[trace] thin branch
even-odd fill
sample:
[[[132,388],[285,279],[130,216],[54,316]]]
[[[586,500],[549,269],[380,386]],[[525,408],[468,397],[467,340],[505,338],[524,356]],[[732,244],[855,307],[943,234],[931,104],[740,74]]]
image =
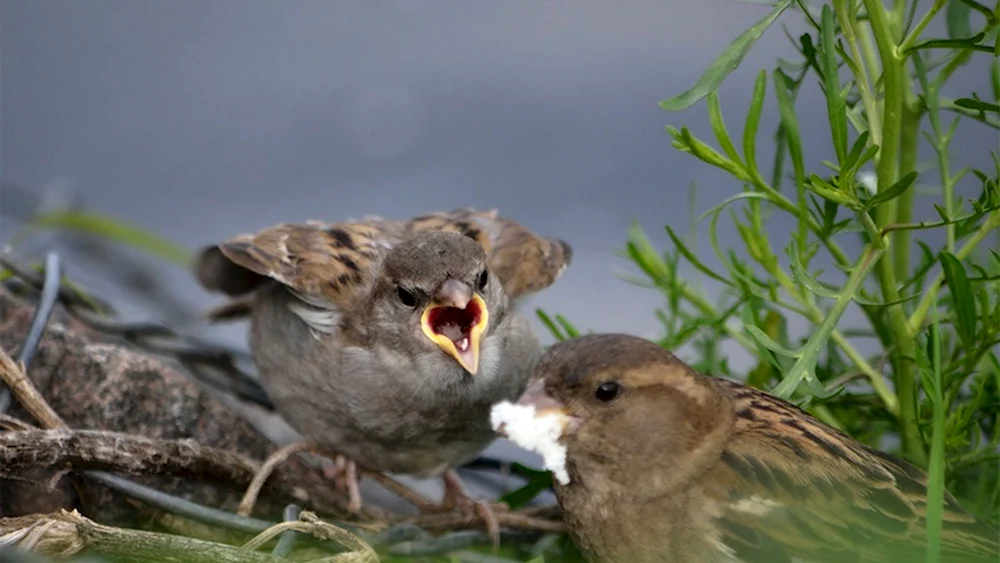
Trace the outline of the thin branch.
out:
[[[259,469],[259,464],[249,458],[221,449],[204,446],[191,439],[173,440],[161,440],[108,431],[58,429],[54,430],[30,430],[0,433],[0,477],[10,477],[25,469],[49,468],[70,466],[75,469],[95,469],[126,472],[136,474],[168,475],[216,479],[224,482],[247,483]]]
[[[567,529],[562,519],[556,520],[528,515],[521,511],[516,512],[497,512],[496,517],[500,526],[506,528],[556,533],[564,533]],[[434,515],[427,515],[411,520],[421,528],[430,531],[440,531],[466,528],[485,527],[483,520],[476,514],[452,513]]]
[[[139,562],[184,561],[188,563],[277,563],[286,559],[256,551],[247,547],[239,547],[175,535],[106,526],[95,522],[74,511],[70,512],[63,510],[52,514],[0,519],[0,537],[10,538],[12,545],[40,553],[64,558],[82,552]],[[265,541],[289,527],[314,535],[319,538],[340,540],[345,547],[354,548],[352,552],[321,560],[364,563],[377,562],[377,557],[371,547],[355,536],[330,524],[304,518],[301,522],[279,524],[261,533]],[[251,547],[264,543],[258,539]]]
[[[284,462],[291,456],[298,452],[307,450],[311,448],[311,444],[307,442],[295,442],[280,449],[274,453],[255,471],[252,479],[237,509],[237,514],[243,516],[250,516],[258,496],[266,480],[278,465]]]
[[[25,375],[21,367],[14,362],[4,349],[0,345],[0,378],[8,387],[23,407],[46,429],[66,428],[66,424],[62,420],[47,403],[31,382]]]

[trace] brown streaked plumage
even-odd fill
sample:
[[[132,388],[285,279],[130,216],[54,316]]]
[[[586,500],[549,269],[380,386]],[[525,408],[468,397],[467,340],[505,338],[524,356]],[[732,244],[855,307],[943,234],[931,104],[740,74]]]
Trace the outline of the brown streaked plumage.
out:
[[[924,561],[927,474],[914,466],[864,445],[817,420],[790,403],[739,383],[698,374],[670,353],[648,340],[624,334],[588,335],[554,345],[541,359],[521,404],[546,404],[550,415],[553,403],[566,424],[560,442],[565,445],[569,484],[554,486],[574,540],[591,561],[607,562],[732,563],[829,562],[886,563]],[[951,563],[994,562],[1000,560],[1000,532],[977,520],[946,493],[942,561]]]
[[[460,491],[451,469],[472,459],[495,438],[488,419],[491,403],[518,397],[541,350],[525,319],[511,310],[508,302],[553,284],[571,260],[571,248],[563,241],[540,237],[513,221],[499,217],[496,211],[454,210],[397,222],[373,217],[352,222],[280,224],[252,234],[239,235],[202,251],[195,264],[195,274],[205,288],[229,294],[234,300],[215,313],[217,320],[251,316],[250,346],[264,386],[280,413],[306,438],[346,456],[350,472],[354,462],[367,469],[427,477],[444,474],[450,503]],[[357,507],[356,483],[348,480]]]

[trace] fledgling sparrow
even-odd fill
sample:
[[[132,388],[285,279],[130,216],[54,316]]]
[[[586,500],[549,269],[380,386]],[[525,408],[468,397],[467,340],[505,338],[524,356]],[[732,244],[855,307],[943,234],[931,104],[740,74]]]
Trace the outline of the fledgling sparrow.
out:
[[[927,474],[913,465],[866,446],[824,424],[788,402],[737,382],[701,375],[655,343],[634,336],[605,334],[585,336],[553,345],[538,363],[530,387],[516,404],[500,403],[494,409],[494,427],[544,454],[556,476],[555,491],[572,538],[589,560],[603,562],[735,563],[828,562],[925,562]],[[945,499],[941,562],[996,562],[1000,560],[999,531],[968,514],[947,491]],[[542,443],[544,431],[557,442]]]
[[[353,222],[280,224],[250,235],[239,235],[204,250],[196,261],[195,273],[204,287],[237,297],[218,317],[251,316],[250,347],[262,384],[278,411],[303,437],[346,458],[347,484],[354,509],[361,508],[356,476],[357,468],[426,477],[444,475],[446,490],[444,505],[471,506],[453,469],[475,458],[496,436],[489,423],[489,407],[497,401],[519,397],[542,350],[525,319],[512,310],[510,301],[547,287],[556,280],[571,260],[571,247],[563,241],[541,237],[492,211],[454,210],[397,222],[374,217]]]

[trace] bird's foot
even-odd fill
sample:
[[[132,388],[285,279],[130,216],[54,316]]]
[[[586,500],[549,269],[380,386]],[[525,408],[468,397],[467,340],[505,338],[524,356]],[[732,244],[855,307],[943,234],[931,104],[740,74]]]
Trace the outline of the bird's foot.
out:
[[[485,524],[492,543],[494,552],[498,551],[500,543],[500,528],[498,519],[496,515],[496,510],[507,510],[507,505],[500,503],[492,504],[481,500],[473,501],[465,491],[462,481],[456,471],[450,470],[443,475],[444,489],[444,496],[440,506],[444,510],[452,511],[456,509],[468,516],[474,516],[480,518]]]
[[[356,463],[343,455],[337,454],[333,460],[324,457],[322,464],[322,470],[325,477],[333,480],[336,487],[347,492],[349,500],[347,508],[349,512],[356,513],[360,511],[362,504],[358,474]]]

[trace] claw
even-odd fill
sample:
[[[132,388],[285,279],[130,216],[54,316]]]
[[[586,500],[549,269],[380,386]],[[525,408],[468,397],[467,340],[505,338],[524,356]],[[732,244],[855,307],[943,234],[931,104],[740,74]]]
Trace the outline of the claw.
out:
[[[361,495],[356,463],[342,455],[338,454],[333,461],[325,458],[322,463],[322,470],[325,477],[334,481],[334,484],[337,488],[345,490],[348,494],[349,500],[347,508],[350,512],[355,513],[359,512],[363,505]]]
[[[484,501],[473,501],[465,491],[461,478],[454,470],[449,470],[443,476],[445,490],[444,497],[441,504],[441,508],[447,510],[457,509],[466,514],[473,514],[479,517],[484,523],[491,541],[494,553],[499,552],[500,542],[500,526],[493,505]]]

